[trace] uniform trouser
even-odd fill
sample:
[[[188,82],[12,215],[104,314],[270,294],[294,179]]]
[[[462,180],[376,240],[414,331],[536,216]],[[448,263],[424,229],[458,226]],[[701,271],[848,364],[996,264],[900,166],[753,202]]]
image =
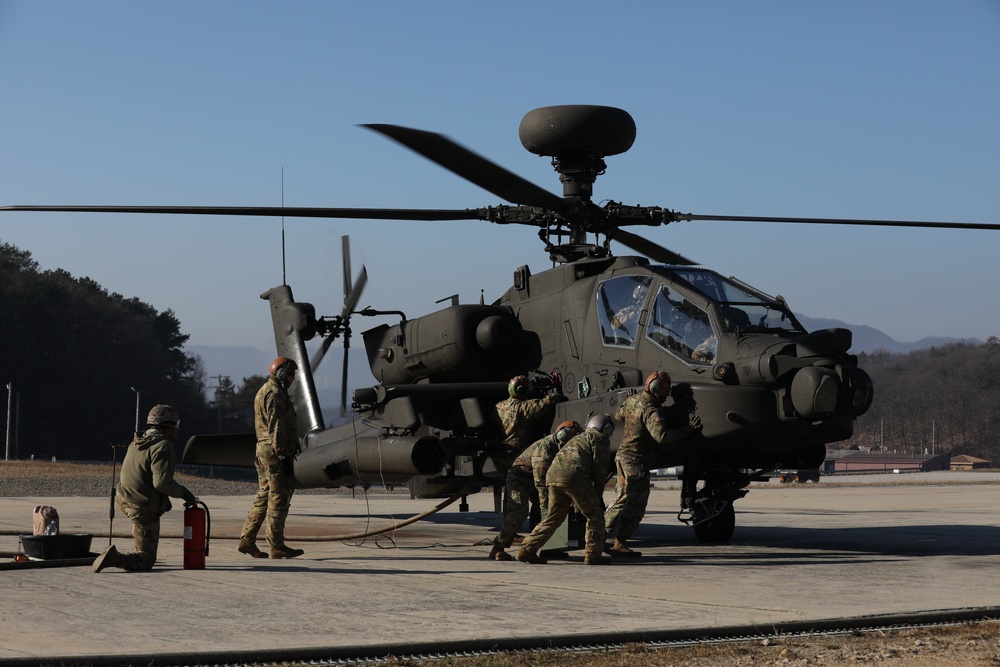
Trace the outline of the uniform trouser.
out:
[[[275,456],[258,450],[255,462],[258,478],[258,488],[241,533],[240,541],[254,542],[262,525],[266,522],[266,538],[270,547],[284,546],[284,528],[294,488],[292,475],[285,473],[283,461]]]
[[[506,492],[504,500],[503,517],[498,536],[494,540],[495,544],[503,548],[509,548],[517,532],[529,514],[529,507],[531,503],[538,504],[538,492],[534,485],[533,475],[517,467],[511,467],[507,474],[506,481]]]
[[[547,517],[536,526],[532,533],[523,540],[521,548],[534,554],[550,539],[557,529],[565,520],[573,505],[586,517],[586,537],[585,556],[599,556],[604,550],[606,533],[601,498],[591,481],[587,481],[568,485],[548,485],[549,504]]]
[[[645,513],[650,493],[650,474],[644,465],[616,459],[617,477],[615,502],[606,510],[605,519],[608,532],[615,534],[618,539],[625,540],[631,537],[636,531]]]
[[[116,503],[122,511],[133,523],[133,535],[135,543],[135,552],[121,552],[119,567],[124,570],[139,571],[151,570],[157,558],[157,552],[160,533],[160,514],[126,502],[116,495]]]

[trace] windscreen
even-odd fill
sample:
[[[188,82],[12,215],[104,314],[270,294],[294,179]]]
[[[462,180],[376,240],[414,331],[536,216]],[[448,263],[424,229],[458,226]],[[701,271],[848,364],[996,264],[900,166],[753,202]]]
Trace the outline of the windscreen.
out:
[[[724,326],[730,331],[765,333],[782,331],[805,332],[784,303],[750,286],[735,280],[725,278],[711,271],[695,269],[676,269],[674,274],[711,300],[718,302]]]

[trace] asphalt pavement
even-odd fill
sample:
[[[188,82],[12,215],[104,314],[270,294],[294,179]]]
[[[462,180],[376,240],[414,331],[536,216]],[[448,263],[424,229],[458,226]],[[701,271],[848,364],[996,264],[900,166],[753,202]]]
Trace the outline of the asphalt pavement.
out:
[[[18,550],[18,532],[30,533],[32,508],[46,503],[59,509],[61,533],[92,533],[94,553],[109,544],[107,498],[0,498],[0,561],[10,567],[0,570],[0,665],[63,657],[286,651],[315,647],[374,648],[420,642],[451,642],[544,635],[557,636],[770,624],[952,608],[1000,607],[1000,474],[953,475],[915,476],[862,486],[821,484],[757,485],[737,505],[737,528],[730,544],[704,546],[677,518],[677,485],[658,481],[634,545],[644,556],[603,567],[585,567],[578,549],[543,566],[486,559],[499,521],[489,492],[469,497],[469,511],[460,512],[458,502],[412,524],[378,536],[358,536],[427,511],[440,502],[371,490],[368,495],[295,495],[287,526],[288,544],[305,549],[305,556],[290,560],[252,559],[236,552],[236,541],[250,497],[207,497],[212,535],[204,571],[182,568],[182,511],[165,515],[159,559],[153,572],[135,573],[112,569],[97,574],[85,563],[16,566],[10,556]],[[119,515],[114,524],[116,547],[130,550],[129,521]]]

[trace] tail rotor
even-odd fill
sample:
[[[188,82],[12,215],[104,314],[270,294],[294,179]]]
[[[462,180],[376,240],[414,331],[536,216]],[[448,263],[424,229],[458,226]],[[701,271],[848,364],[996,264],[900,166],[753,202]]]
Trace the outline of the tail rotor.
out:
[[[367,282],[367,272],[363,264],[357,279],[352,282],[350,257],[349,236],[344,235],[342,239],[344,303],[341,313],[331,318],[320,318],[317,322],[317,332],[324,338],[319,349],[309,364],[314,374],[336,337],[344,336],[344,351],[342,372],[340,417],[346,416],[347,401],[348,359],[351,333],[350,320]]]

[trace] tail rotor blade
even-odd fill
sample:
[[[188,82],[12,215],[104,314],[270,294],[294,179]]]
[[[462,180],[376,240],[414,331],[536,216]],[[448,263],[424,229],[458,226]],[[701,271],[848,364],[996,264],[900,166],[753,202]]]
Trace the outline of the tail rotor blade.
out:
[[[311,360],[310,365],[311,371],[315,373],[332,343],[335,337],[331,335],[324,339],[319,349]]]
[[[342,370],[341,395],[340,416],[342,418],[346,417],[347,411],[347,395],[348,373],[348,352],[349,348],[345,338],[345,343]]]
[[[350,251],[349,236],[345,234],[342,238],[343,279],[343,285],[344,299],[346,303],[351,287],[351,268]]]
[[[342,317],[347,319],[354,310],[359,300],[367,282],[367,274],[365,266],[363,265],[357,280],[354,283],[349,293],[345,294],[345,301],[344,308],[342,312]]]

